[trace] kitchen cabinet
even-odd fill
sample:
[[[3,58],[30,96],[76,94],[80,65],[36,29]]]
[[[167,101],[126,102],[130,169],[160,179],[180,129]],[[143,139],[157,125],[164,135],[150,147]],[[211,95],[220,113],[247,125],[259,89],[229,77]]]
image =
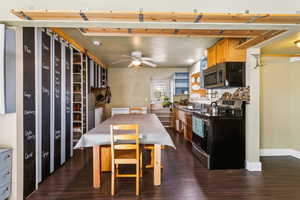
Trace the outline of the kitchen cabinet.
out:
[[[4,200],[8,198],[9,197],[11,192],[11,188],[12,176],[11,177],[12,171],[12,149],[0,146],[0,200]]]
[[[227,51],[228,47],[227,49],[228,44],[228,40],[226,39],[222,40],[220,40],[216,45],[216,64],[220,63],[225,62],[227,56],[226,55],[226,54],[228,50]]]
[[[213,46],[209,48],[208,47],[208,51],[207,55],[208,53],[207,66],[210,67],[216,65],[217,61],[217,48],[215,44],[214,46]]]
[[[182,134],[187,141],[192,142],[192,133],[193,135],[192,126],[192,112],[186,110],[181,108],[176,108],[177,112],[176,119],[178,125],[175,130]]]
[[[236,46],[238,46],[240,42],[240,39],[233,39],[225,38],[227,39],[220,40],[217,44],[217,65],[218,63],[229,62],[245,62],[246,58],[246,50],[240,49],[236,49]]]
[[[238,46],[241,40],[239,39],[226,38],[219,41],[214,45],[208,49],[208,67],[211,67],[217,64],[227,62],[245,62],[246,58],[246,50],[242,49],[237,49],[236,46]]]
[[[90,83],[91,88],[96,89],[106,88],[108,84],[107,83],[107,69],[98,64],[93,61],[90,65],[90,70],[89,68],[90,74]]]
[[[189,140],[187,141],[192,142],[192,113],[190,112],[185,112],[185,133],[184,135],[186,140]]]

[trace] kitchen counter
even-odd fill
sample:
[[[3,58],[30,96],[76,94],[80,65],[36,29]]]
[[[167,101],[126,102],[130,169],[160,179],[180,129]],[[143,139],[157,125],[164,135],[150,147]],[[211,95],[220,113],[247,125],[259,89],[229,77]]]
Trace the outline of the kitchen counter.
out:
[[[197,116],[201,118],[208,119],[239,119],[244,117],[241,115],[228,113],[220,112],[216,113],[208,112],[201,111],[200,109],[190,109],[178,106],[178,108],[176,105],[176,108],[183,111]]]

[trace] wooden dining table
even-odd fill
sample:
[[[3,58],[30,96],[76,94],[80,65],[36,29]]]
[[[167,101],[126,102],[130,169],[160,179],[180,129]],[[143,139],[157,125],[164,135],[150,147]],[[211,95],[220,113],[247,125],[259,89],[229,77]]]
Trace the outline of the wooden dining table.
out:
[[[170,136],[159,120],[155,114],[119,114],[112,117],[99,124],[81,137],[75,147],[76,148],[93,147],[93,188],[100,188],[101,184],[101,146],[110,145],[111,140],[110,135],[110,125],[115,124],[138,124],[140,129],[140,144],[154,144],[154,185],[161,185],[161,145],[172,146],[170,147],[176,148]]]

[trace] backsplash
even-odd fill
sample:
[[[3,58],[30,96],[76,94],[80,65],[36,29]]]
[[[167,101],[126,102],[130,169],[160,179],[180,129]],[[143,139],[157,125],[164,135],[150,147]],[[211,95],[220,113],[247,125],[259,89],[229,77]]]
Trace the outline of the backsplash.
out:
[[[238,89],[236,88],[227,88],[225,89],[212,89],[208,90],[211,92],[209,92],[210,98],[209,97],[210,101],[211,102],[212,102],[216,101],[222,97],[222,95],[226,92],[233,93]]]

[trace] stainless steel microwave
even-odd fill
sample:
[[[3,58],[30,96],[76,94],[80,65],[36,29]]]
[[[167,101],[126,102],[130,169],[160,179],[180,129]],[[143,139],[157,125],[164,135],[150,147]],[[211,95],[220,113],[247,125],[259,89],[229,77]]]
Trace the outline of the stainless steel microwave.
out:
[[[217,88],[238,87],[245,87],[245,62],[224,62],[226,63],[221,63],[216,65],[205,70],[204,71],[204,87],[208,89]]]

